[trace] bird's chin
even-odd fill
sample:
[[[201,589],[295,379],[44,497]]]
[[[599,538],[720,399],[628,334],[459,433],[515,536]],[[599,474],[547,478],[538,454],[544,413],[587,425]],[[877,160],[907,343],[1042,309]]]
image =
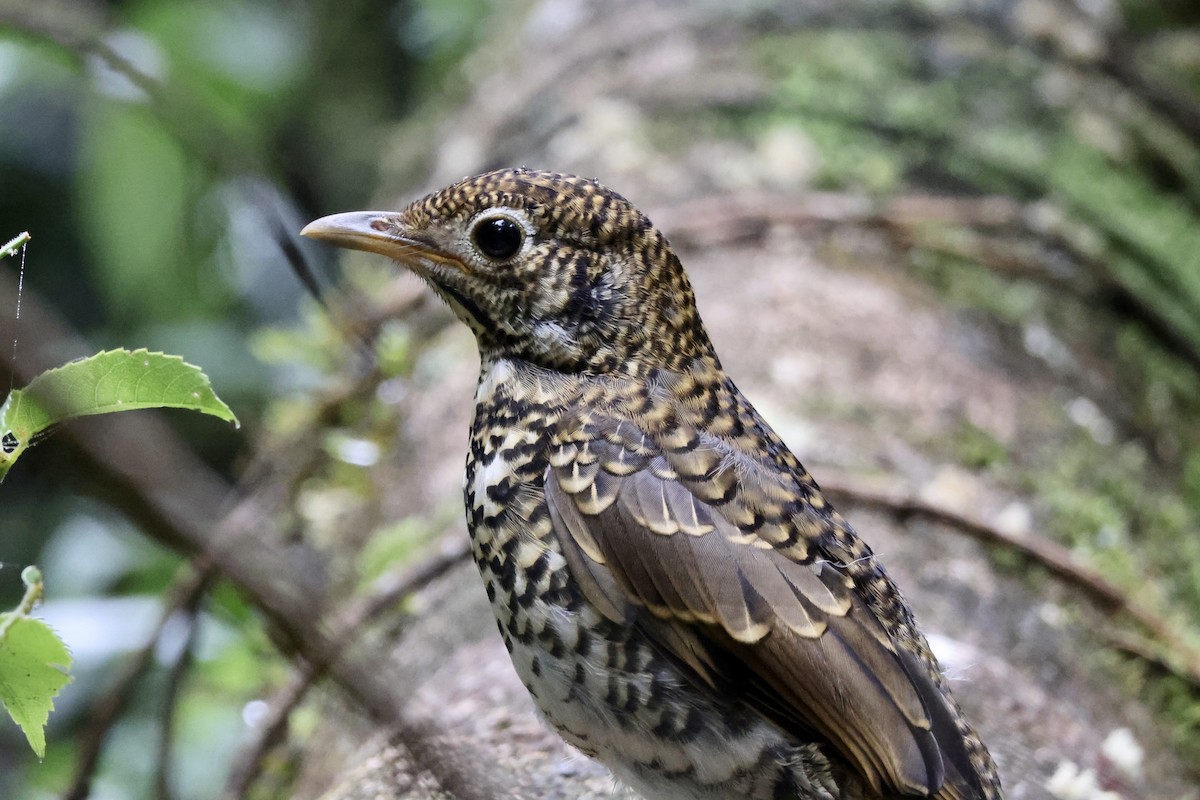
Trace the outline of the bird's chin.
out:
[[[417,272],[450,307],[458,318],[471,327],[472,331],[477,333],[491,330],[494,326],[480,307],[468,297],[451,286],[440,282],[424,273]]]

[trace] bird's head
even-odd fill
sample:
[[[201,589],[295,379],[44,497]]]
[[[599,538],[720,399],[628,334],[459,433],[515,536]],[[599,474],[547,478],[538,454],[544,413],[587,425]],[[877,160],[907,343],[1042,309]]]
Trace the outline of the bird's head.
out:
[[[696,357],[711,356],[711,347],[698,316],[690,283],[661,233],[628,200],[594,181],[568,175],[510,168],[468,178],[417,201],[399,212],[366,211],[338,214],[315,220],[301,233],[343,247],[368,251],[391,257],[426,280],[473,331],[485,356],[518,358],[555,371],[633,376],[657,368],[680,369]]]

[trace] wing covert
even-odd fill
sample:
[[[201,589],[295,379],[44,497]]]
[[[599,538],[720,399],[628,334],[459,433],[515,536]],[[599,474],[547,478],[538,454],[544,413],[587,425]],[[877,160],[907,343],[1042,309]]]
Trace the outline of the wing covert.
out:
[[[627,623],[641,615],[667,650],[690,667],[701,681],[744,696],[786,728],[817,734],[831,742],[874,787],[931,796],[941,790],[946,770],[940,741],[947,715],[927,712],[927,703],[944,702],[930,680],[906,663],[847,576],[816,554],[806,563],[791,557],[810,548],[777,548],[771,544],[796,538],[769,520],[773,515],[746,502],[740,487],[747,469],[712,441],[705,454],[681,470],[648,436],[627,421],[606,426],[592,421],[589,437],[560,443],[552,454],[544,486],[552,523],[569,566],[589,600],[608,618]],[[740,528],[732,519],[751,522]]]

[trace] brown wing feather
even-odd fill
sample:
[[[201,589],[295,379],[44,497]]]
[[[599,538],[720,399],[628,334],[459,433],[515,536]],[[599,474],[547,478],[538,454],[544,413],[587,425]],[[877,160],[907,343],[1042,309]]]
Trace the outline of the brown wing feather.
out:
[[[765,542],[781,540],[785,534],[771,530],[766,537],[751,536],[728,520],[723,508],[700,499],[676,478],[663,456],[647,454],[647,437],[637,433],[639,452],[620,453],[616,437],[591,439],[582,451],[599,460],[578,466],[565,447],[554,456],[544,484],[552,522],[569,565],[589,599],[612,619],[627,621],[642,607],[651,613],[659,640],[706,683],[743,694],[750,703],[759,697],[765,711],[786,728],[827,739],[877,789],[931,796],[941,790],[947,766],[956,773],[957,752],[943,754],[944,742],[958,735],[938,690],[918,666],[899,655],[870,610],[831,562],[797,563]],[[748,670],[747,685],[732,685],[721,665],[732,658]],[[603,475],[603,492],[585,479],[588,474]],[[606,463],[618,464],[618,474],[603,468]]]

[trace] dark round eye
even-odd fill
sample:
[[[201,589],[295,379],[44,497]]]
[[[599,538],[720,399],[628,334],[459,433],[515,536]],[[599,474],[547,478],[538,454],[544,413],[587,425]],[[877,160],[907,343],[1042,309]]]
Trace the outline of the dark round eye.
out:
[[[480,221],[473,229],[472,238],[475,245],[482,254],[495,261],[503,261],[511,258],[520,250],[524,237],[524,231],[520,225],[508,217],[498,216]]]

